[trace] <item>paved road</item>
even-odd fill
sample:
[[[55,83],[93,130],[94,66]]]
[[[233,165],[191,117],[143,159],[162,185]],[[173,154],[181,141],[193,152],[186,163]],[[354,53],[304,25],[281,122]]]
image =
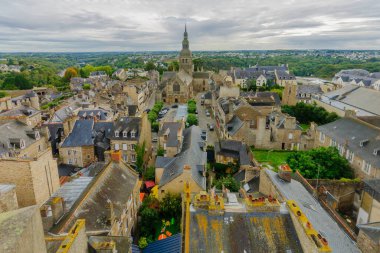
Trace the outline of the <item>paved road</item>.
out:
[[[207,131],[208,136],[207,137],[207,145],[212,145],[214,146],[216,141],[218,141],[218,137],[216,133],[216,130],[212,131],[209,131],[207,124],[213,124],[215,129],[216,123],[214,117],[213,117],[211,108],[208,109],[210,113],[210,117],[207,117],[205,113],[206,107],[201,105],[200,100],[201,102],[201,95],[204,93],[200,93],[196,96],[198,115],[198,119],[200,128]]]

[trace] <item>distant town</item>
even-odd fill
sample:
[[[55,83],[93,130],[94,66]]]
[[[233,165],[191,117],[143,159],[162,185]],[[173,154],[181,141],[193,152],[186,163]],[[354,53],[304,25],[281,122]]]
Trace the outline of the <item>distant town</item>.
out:
[[[190,31],[185,27],[180,52],[29,53],[0,53],[0,252],[19,253],[120,253],[181,253],[322,252],[380,252],[380,51],[337,50],[191,51]]]

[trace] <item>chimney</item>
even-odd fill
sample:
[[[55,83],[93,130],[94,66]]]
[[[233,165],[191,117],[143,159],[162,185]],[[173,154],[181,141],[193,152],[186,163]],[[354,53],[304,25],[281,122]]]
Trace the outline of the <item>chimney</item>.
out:
[[[111,152],[111,160],[114,162],[119,163],[121,160],[121,154],[120,150],[116,151]]]
[[[54,222],[58,221],[61,216],[63,215],[64,211],[64,201],[62,197],[56,197],[52,199],[51,204],[52,214]]]
[[[280,165],[279,167],[278,176],[282,179],[287,182],[291,182],[292,172],[291,167],[290,169],[289,165],[285,164],[286,165]]]

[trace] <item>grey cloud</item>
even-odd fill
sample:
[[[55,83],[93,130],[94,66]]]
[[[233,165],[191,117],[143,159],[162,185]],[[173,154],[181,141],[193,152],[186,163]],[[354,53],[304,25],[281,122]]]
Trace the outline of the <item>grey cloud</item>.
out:
[[[47,0],[18,0],[2,4],[0,18],[0,51],[103,51],[126,50],[178,50],[182,39],[184,23],[188,24],[190,43],[193,50],[255,49],[269,49],[286,48],[290,49],[321,48],[373,48],[380,39],[378,14],[380,10],[380,0],[323,0],[319,1],[301,0],[282,2],[275,0],[239,0],[233,1],[219,0],[201,1],[171,0],[163,1],[142,0],[138,1],[126,0],[65,0],[61,1]]]

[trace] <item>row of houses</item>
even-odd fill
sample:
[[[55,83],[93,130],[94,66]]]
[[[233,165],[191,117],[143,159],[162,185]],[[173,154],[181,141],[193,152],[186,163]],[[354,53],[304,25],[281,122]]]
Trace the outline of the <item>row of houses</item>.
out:
[[[340,85],[342,87],[348,85],[353,85],[380,90],[380,72],[371,73],[366,70],[360,69],[349,69],[347,70],[342,70],[335,74],[334,78],[332,79],[333,83]]]

